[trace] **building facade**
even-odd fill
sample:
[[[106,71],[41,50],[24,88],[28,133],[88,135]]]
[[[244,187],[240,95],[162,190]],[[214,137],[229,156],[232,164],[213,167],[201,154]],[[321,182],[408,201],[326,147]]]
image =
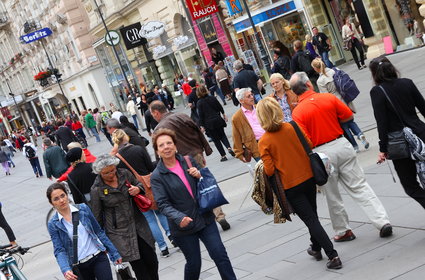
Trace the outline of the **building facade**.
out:
[[[46,0],[37,1],[5,0],[0,7],[0,99],[2,108],[2,121],[0,126],[3,134],[8,133],[23,126],[38,126],[44,121],[51,120],[58,116],[63,116],[71,111],[79,112],[84,109],[109,103],[113,98],[103,74],[103,70],[92,46],[94,41],[88,30],[89,23],[87,14],[81,1],[73,0],[50,1]],[[38,33],[46,28],[51,31],[51,35],[29,42],[19,39],[23,36]],[[15,96],[14,101],[10,92]],[[58,79],[62,80],[59,85]]]

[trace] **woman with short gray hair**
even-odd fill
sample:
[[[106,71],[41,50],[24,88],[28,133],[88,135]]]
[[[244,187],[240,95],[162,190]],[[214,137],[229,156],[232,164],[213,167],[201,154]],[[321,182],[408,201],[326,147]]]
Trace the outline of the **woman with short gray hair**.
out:
[[[145,193],[143,186],[136,179],[131,172],[125,169],[117,168],[120,160],[107,154],[103,154],[97,158],[93,165],[93,171],[98,175],[92,187],[91,194],[91,202],[93,214],[99,223],[105,230],[106,234],[117,248],[124,262],[130,262],[137,279],[159,279],[158,272],[158,262],[154,245],[154,239],[148,224],[144,216],[133,201],[132,196]]]

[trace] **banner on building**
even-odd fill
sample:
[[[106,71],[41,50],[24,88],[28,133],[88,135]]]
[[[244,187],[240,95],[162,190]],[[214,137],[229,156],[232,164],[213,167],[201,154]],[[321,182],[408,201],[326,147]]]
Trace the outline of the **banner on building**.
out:
[[[141,31],[142,27],[140,22],[134,24],[127,26],[124,27],[119,30],[121,34],[125,44],[127,50],[129,50],[142,45],[147,44],[147,39],[141,36]]]
[[[193,20],[196,20],[215,13],[218,12],[218,8],[215,0],[186,0],[187,5]]]
[[[228,11],[229,16],[232,16],[242,12],[243,9],[242,8],[241,4],[239,0],[226,0],[226,3]]]
[[[3,107],[1,108],[0,109],[1,113],[5,119],[6,118],[9,117],[11,115],[9,110],[8,107]]]
[[[199,23],[199,26],[206,42],[208,44],[218,40],[217,36],[217,32],[216,32],[214,27],[210,19],[208,19]]]

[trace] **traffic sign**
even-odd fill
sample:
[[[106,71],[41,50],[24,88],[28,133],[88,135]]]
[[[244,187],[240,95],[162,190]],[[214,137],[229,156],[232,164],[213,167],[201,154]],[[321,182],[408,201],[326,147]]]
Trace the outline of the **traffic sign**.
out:
[[[120,36],[118,32],[114,30],[110,30],[108,34],[107,32],[105,35],[105,41],[108,45],[113,46],[115,46],[119,44],[120,42]]]
[[[28,44],[29,43],[39,40],[52,34],[53,33],[51,29],[46,27],[46,28],[41,29],[24,35],[20,37],[21,42]]]

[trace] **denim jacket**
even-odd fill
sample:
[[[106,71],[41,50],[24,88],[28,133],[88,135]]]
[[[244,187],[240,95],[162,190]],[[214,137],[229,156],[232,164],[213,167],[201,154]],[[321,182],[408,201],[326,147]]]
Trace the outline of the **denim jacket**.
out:
[[[68,233],[65,227],[59,219],[57,212],[48,223],[48,229],[54,248],[54,254],[62,272],[63,273],[72,269],[72,263],[73,251],[72,240],[69,238]],[[80,222],[85,228],[93,240],[99,250],[104,252],[107,251],[113,263],[121,257],[115,247],[103,231],[94,217],[89,207],[85,204],[79,204],[75,206],[79,209],[79,216]]]

